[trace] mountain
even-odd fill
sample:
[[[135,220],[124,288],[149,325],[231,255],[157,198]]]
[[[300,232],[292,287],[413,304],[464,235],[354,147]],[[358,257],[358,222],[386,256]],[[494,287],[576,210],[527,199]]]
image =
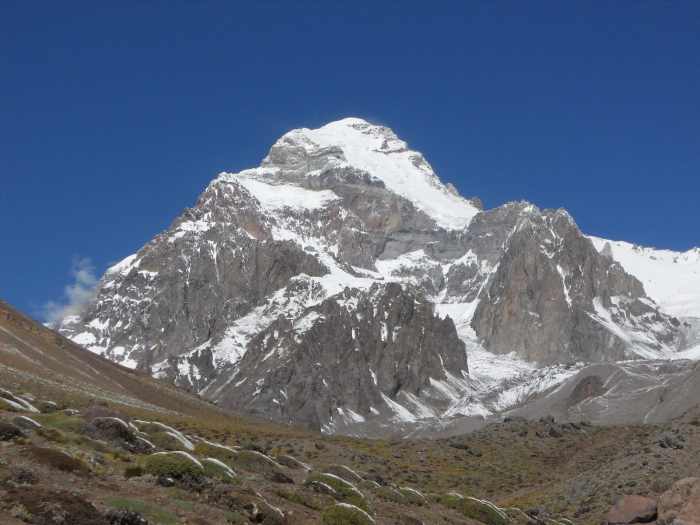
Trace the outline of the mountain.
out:
[[[512,408],[575,375],[589,363],[687,356],[697,341],[699,296],[690,291],[683,300],[654,279],[656,257],[648,250],[632,257],[623,245],[585,236],[565,210],[541,210],[528,202],[515,202],[485,211],[479,199],[461,197],[453,186],[442,183],[422,154],[413,151],[389,129],[352,117],[315,129],[296,129],[279,138],[258,168],[217,175],[191,207],[141,249],[106,271],[92,301],[81,314],[64,319],[57,328],[73,341],[124,366],[142,370],[196,392],[224,407],[284,422],[298,422],[329,433],[348,433],[455,417],[484,417]],[[695,279],[699,266],[697,252],[690,252],[676,263]],[[680,287],[686,279],[680,273],[674,277]]]

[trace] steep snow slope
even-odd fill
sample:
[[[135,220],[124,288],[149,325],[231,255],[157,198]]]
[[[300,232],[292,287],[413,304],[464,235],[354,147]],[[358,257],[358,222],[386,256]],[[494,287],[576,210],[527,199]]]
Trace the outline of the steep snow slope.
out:
[[[643,247],[622,241],[613,241],[591,236],[590,238],[598,250],[603,253],[608,244],[613,259],[621,264],[626,271],[636,277],[643,283],[646,293],[659,304],[666,313],[679,317],[700,317],[700,248],[695,248],[685,252],[680,252]]]
[[[319,148],[340,148],[345,159],[338,162],[365,171],[383,182],[389,190],[404,197],[436,221],[438,225],[447,229],[462,229],[468,225],[479,210],[475,205],[444,185],[438,178],[430,165],[420,153],[408,149],[406,143],[398,138],[389,128],[372,125],[362,119],[354,118],[346,118],[313,130],[304,128],[291,131],[283,136],[277,143],[293,142],[302,145],[309,153],[313,153]]]

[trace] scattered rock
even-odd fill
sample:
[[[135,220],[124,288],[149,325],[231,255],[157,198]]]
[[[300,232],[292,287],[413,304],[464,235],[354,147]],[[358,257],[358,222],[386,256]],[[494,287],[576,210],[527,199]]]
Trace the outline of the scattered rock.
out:
[[[555,438],[559,438],[563,437],[563,434],[560,428],[557,425],[553,425],[549,427],[547,432],[549,436]]]
[[[18,485],[33,485],[38,483],[39,479],[33,471],[22,467],[18,467],[11,469],[10,474],[9,480]]]
[[[134,439],[134,433],[125,421],[115,417],[108,416],[104,417],[96,417],[91,420],[87,427],[87,431],[96,438],[110,441],[117,440],[121,440],[128,441]]]
[[[659,437],[657,444],[662,448],[679,450],[685,447],[684,443],[685,439],[683,436],[675,434],[668,432],[666,432]]]
[[[93,418],[85,428],[86,433],[94,438],[103,440],[118,444],[121,447],[130,452],[137,453],[149,453],[155,451],[155,446],[148,440],[137,434],[130,425],[123,420],[119,418],[111,416],[102,416]]]

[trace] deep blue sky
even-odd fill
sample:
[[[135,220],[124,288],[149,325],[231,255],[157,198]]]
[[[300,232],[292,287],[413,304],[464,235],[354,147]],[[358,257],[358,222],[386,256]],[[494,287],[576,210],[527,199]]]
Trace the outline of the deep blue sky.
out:
[[[389,125],[415,149],[422,150],[444,181],[452,181],[465,195],[479,195],[489,208],[513,199],[527,199],[542,207],[567,207],[586,233],[681,250],[700,244],[700,8],[699,2],[473,2],[133,2],[111,2],[16,2],[4,1],[0,7],[0,218],[2,229],[0,296],[37,317],[48,300],[61,300],[75,257],[90,257],[99,273],[111,263],[135,251],[189,205],[217,172],[256,166],[274,140],[289,128],[317,126],[344,116],[358,116]]]

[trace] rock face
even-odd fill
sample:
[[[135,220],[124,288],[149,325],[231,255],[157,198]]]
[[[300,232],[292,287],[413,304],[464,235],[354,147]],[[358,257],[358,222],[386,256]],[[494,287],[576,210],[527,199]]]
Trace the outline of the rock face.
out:
[[[700,525],[700,478],[686,478],[675,483],[668,491],[663,494],[659,500],[659,506],[658,523],[661,525]]]
[[[657,350],[677,344],[680,335],[673,320],[662,314],[646,299],[642,284],[624,271],[620,265],[596,251],[592,242],[581,234],[569,214],[561,210],[526,217],[519,221],[509,240],[496,272],[486,289],[485,299],[480,302],[473,319],[473,326],[477,334],[482,337],[486,348],[497,353],[515,352],[530,360],[547,364],[555,362],[589,362],[621,360],[633,353],[639,340],[642,352],[649,348]]]
[[[655,500],[651,498],[635,495],[629,495],[621,498],[612,508],[606,518],[607,525],[626,525],[636,523],[650,523],[654,521],[657,515],[657,504]]]
[[[344,431],[368,419],[403,421],[446,415],[489,413],[480,396],[495,397],[501,381],[513,383],[514,377],[489,372],[483,364],[507,361],[508,374],[553,364],[670,355],[685,343],[683,328],[645,295],[644,287],[606,253],[599,252],[565,211],[543,211],[524,201],[484,211],[479,200],[460,197],[454,187],[443,185],[420,153],[411,150],[389,129],[357,119],[345,119],[314,130],[289,131],[274,144],[259,168],[220,175],[207,186],[193,207],[184,211],[165,232],[104,273],[92,302],[81,315],[63,319],[59,329],[76,342],[125,366],[146,370],[226,406],[285,421],[297,421],[330,431]],[[470,376],[466,354],[479,357]]]
[[[363,421],[365,417],[403,415],[395,400],[433,416],[448,406],[450,401],[440,389],[445,385],[465,388],[468,369],[464,343],[458,338],[453,321],[436,317],[431,303],[396,283],[374,285],[366,292],[348,289],[307,310],[295,321],[279,318],[254,337],[232,376],[222,375],[203,392],[228,406],[281,420],[301,422],[330,431],[339,426]],[[233,386],[223,389],[221,394],[214,393],[233,380]]]

